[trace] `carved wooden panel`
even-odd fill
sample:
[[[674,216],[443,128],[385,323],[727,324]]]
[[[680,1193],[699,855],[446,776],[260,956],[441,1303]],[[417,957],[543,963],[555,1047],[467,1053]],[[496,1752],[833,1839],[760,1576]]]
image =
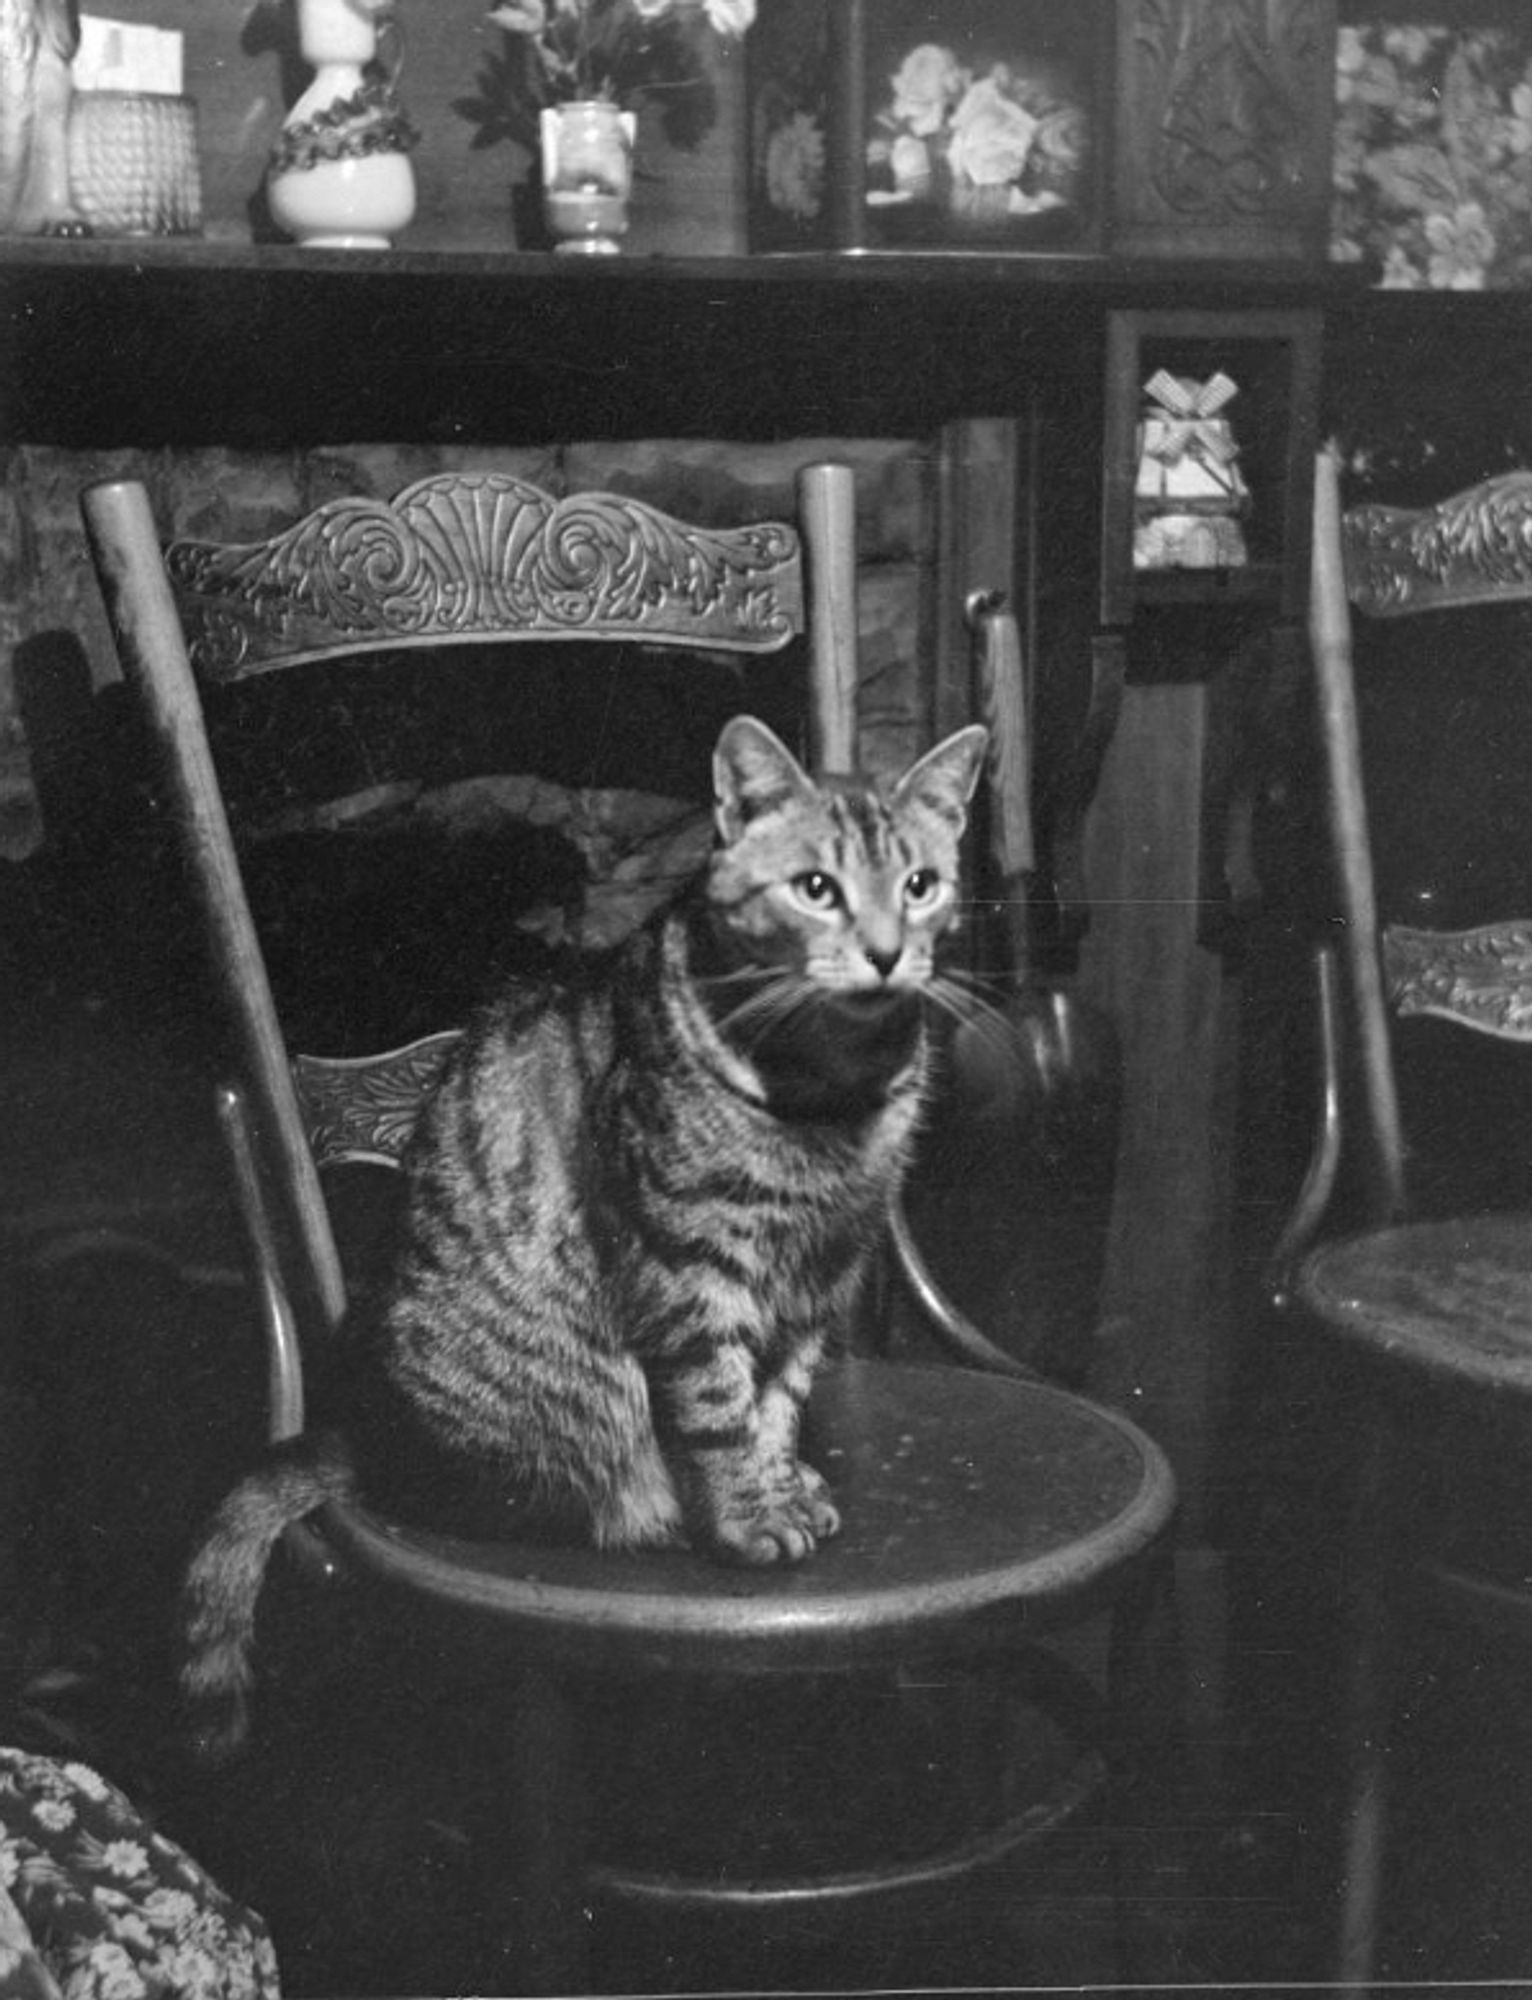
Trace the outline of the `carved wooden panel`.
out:
[[[1333,0],[1118,0],[1118,117],[1114,248],[1167,255],[1323,256],[1327,228],[1334,87],[1335,13]]]
[[[557,498],[509,474],[485,472],[424,478],[389,500],[338,498],[267,541],[236,546],[176,540],[165,555],[197,670],[227,682],[326,653],[522,636],[551,640],[600,637],[768,653],[783,646],[803,624],[802,566],[797,532],[781,522],[715,529],[685,525],[634,499],[610,493],[581,493]]]
[[[458,1031],[445,1031],[380,1055],[349,1059],[296,1056],[292,1069],[310,1144],[319,1167],[355,1160],[398,1165],[424,1100],[436,1084],[448,1055],[460,1038]]]
[[[1532,1040],[1532,920],[1518,920],[1454,932],[1431,932],[1403,926],[1388,926],[1382,940],[1385,979],[1390,999],[1401,1016],[1431,1014],[1495,1036],[1520,1041]]]
[[[1343,518],[1342,535],[1348,594],[1364,612],[1385,616],[1498,600],[1532,599],[1532,471],[1517,470],[1497,476],[1427,509],[1403,509],[1372,503],[1349,510]]]

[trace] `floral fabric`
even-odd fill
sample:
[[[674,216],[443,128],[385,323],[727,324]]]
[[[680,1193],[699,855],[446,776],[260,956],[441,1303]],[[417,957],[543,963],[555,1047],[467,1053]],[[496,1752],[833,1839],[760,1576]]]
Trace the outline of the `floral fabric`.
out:
[[[1532,25],[1449,26],[1387,21],[1339,28],[1331,252],[1333,261],[1373,264],[1382,288],[1472,290],[1532,284]]]
[[[477,78],[478,96],[456,100],[453,108],[478,128],[472,143],[475,151],[509,138],[536,156],[540,151],[540,114],[549,106],[602,98],[633,112],[652,102],[669,144],[694,151],[717,119],[718,101],[707,37],[739,39],[754,23],[757,0],[500,0],[487,19],[506,35],[506,46],[485,56]]]
[[[279,2000],[279,1981],[273,1948],[263,1921],[228,1898],[189,1856],[146,1824],[127,1799],[90,1768],[0,1747],[0,2000],[259,2000]]]

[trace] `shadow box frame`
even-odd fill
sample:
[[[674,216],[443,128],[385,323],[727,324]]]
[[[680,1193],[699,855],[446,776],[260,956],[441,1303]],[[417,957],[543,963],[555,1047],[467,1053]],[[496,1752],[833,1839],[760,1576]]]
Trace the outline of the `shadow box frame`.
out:
[[[1115,15],[1109,0],[769,0],[747,44],[748,243],[752,254],[807,252],[1033,256],[1100,255],[1107,238],[1116,57]],[[988,179],[980,187],[952,168],[959,145]],[[902,171],[897,158],[925,149],[928,173]],[[983,88],[979,102],[953,80],[954,69]],[[940,76],[932,49],[954,58]]]
[[[1144,610],[1176,608],[1262,610],[1283,621],[1302,617],[1307,598],[1315,452],[1318,444],[1322,317],[1318,310],[1184,310],[1122,309],[1108,314],[1104,422],[1099,617],[1104,628],[1125,627]],[[1143,411],[1145,383],[1160,369],[1201,380],[1222,369],[1237,385],[1228,410],[1252,504],[1245,526],[1249,560],[1240,566],[1213,569],[1135,568],[1133,551],[1138,430]]]

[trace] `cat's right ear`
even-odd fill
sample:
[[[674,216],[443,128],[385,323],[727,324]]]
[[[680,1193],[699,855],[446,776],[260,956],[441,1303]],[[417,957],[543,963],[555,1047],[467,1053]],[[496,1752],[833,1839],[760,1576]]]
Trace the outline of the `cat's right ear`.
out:
[[[746,825],[760,814],[814,789],[812,782],[794,756],[769,727],[752,716],[742,715],[730,719],[721,732],[714,751],[715,820],[720,836],[727,844],[738,838]]]

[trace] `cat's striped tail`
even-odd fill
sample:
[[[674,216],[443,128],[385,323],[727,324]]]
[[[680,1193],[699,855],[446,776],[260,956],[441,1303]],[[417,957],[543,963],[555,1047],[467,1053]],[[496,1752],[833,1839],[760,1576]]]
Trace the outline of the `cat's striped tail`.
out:
[[[266,1465],[240,1483],[221,1503],[188,1568],[182,1591],[180,1687],[187,1713],[189,1748],[199,1761],[217,1764],[236,1754],[248,1737],[257,1605],[274,1545],[285,1531],[328,1501],[349,1498],[355,1490],[351,1451],[337,1434],[315,1431],[275,1448]]]

